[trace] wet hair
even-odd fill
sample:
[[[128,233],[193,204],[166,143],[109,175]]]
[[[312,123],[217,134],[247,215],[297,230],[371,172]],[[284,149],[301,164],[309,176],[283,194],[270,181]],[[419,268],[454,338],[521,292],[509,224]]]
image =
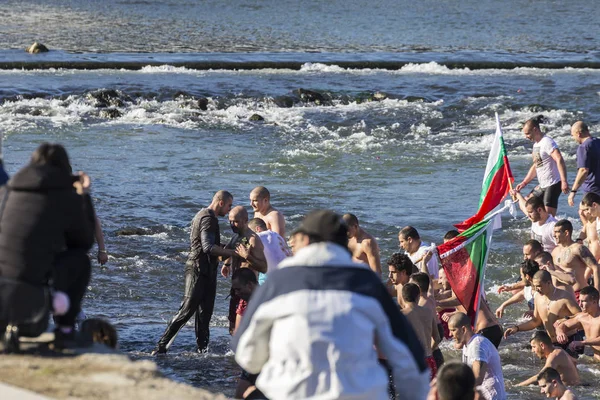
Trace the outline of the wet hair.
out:
[[[115,328],[107,321],[97,318],[91,318],[83,321],[81,327],[81,337],[84,342],[90,344],[96,343],[103,344],[111,348],[116,349],[118,345],[118,336]]]
[[[348,213],[347,213],[343,215],[343,218],[347,226],[358,226],[359,224],[359,222],[357,218],[354,214]]]
[[[546,264],[550,262],[553,264],[553,259],[552,255],[548,252],[546,251],[544,251],[535,256],[535,261],[539,264],[545,265]]]
[[[400,230],[399,235],[400,235],[405,239],[411,238],[417,240],[421,239],[418,232],[414,227],[410,226],[406,226]]]
[[[430,283],[430,278],[428,273],[422,272],[416,272],[418,273],[413,273],[410,277],[419,287],[422,293],[427,293],[429,289]]]
[[[229,192],[225,190],[220,190],[214,195],[213,200],[214,201],[222,201],[226,202],[230,200],[233,200],[233,195]]]
[[[584,195],[584,196],[581,201],[581,204],[587,207],[591,207],[594,203],[600,205],[600,197],[597,193],[589,192]]]
[[[547,118],[543,115],[539,115],[530,119],[525,122],[524,127],[528,126],[532,126],[536,128],[541,131],[540,124],[543,124],[547,122]]]
[[[545,283],[552,282],[552,277],[550,273],[548,271],[544,270],[539,270],[533,277],[533,278]]]
[[[533,239],[529,239],[524,245],[525,246],[530,246],[531,250],[536,254],[537,254],[543,251],[543,248],[541,244],[538,240]]]
[[[474,374],[472,370],[467,364],[454,361],[444,363],[439,370],[437,374],[437,392],[439,400],[473,400],[475,396],[475,386],[476,382]]]
[[[412,303],[416,302],[420,295],[420,288],[416,284],[410,283],[408,283],[403,286],[402,291],[402,297],[404,301]]]
[[[534,341],[545,344],[548,348],[552,348],[553,344],[552,340],[546,331],[538,330],[536,330],[533,334],[530,340],[530,342]]]
[[[268,189],[266,187],[262,186],[258,186],[253,189],[252,192],[256,193],[256,194],[259,199],[263,199],[265,198],[270,200],[270,193]]]
[[[537,381],[543,380],[547,381],[545,382],[555,381],[561,384],[563,384],[559,373],[556,369],[549,367],[547,367],[540,372],[537,377]]]
[[[590,297],[593,300],[597,302],[600,300],[600,294],[597,289],[593,286],[586,286],[580,290],[580,295],[586,295]]]
[[[570,221],[566,219],[564,219],[557,221],[554,228],[559,227],[561,231],[569,231],[571,234],[573,231],[573,226],[571,222]]]
[[[256,275],[250,268],[239,268],[239,269],[235,271],[232,275],[232,281],[236,280],[241,284],[245,286],[249,283],[253,283],[256,284],[258,283]]]
[[[68,174],[72,174],[72,169],[66,149],[62,145],[45,142],[40,145],[32,154],[30,162],[32,165],[43,166],[47,165],[59,168]]]
[[[542,197],[532,196],[525,202],[526,206],[531,206],[536,210],[539,208],[543,208],[545,211],[545,207]]]
[[[539,264],[534,260],[529,259],[524,261],[521,264],[521,271],[522,269],[524,275],[529,277],[532,279],[537,272],[539,272]]]
[[[456,237],[460,234],[458,231],[459,230],[450,230],[444,235],[443,239],[446,240],[450,240]]]
[[[447,324],[452,325],[452,326],[458,328],[463,327],[467,327],[468,329],[472,329],[471,326],[471,319],[464,313],[460,312],[456,312],[450,319]]]
[[[260,218],[252,218],[248,223],[248,227],[253,230],[258,227],[262,229],[262,230],[266,230],[268,229],[266,224],[264,220]]]
[[[414,273],[419,271],[407,255],[402,253],[394,253],[387,261],[387,266],[394,266],[397,272],[404,271],[407,276],[409,276]]]

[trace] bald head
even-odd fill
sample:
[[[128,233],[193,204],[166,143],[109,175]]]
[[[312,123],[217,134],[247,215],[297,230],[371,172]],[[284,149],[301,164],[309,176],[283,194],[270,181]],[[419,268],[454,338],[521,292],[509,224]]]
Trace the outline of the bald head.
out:
[[[572,132],[576,132],[582,134],[589,135],[589,129],[587,125],[582,121],[578,121],[574,123],[571,128]]]
[[[270,193],[268,189],[263,186],[259,186],[254,188],[251,192],[251,196],[254,195],[259,199],[266,199],[270,200]]]
[[[247,222],[248,220],[248,213],[246,209],[242,206],[241,205],[234,207],[230,212],[230,220],[244,221]]]
[[[225,190],[218,190],[220,191],[216,192],[213,198],[213,201],[222,201],[227,202],[225,201],[233,200],[233,197],[231,193]]]
[[[533,280],[546,283],[548,282],[552,282],[552,278],[550,273],[548,271],[544,270],[540,270],[534,274],[533,279]]]
[[[456,328],[467,327],[469,330],[471,327],[471,320],[466,314],[461,312],[457,312],[449,319],[448,324],[450,326],[454,328]]]

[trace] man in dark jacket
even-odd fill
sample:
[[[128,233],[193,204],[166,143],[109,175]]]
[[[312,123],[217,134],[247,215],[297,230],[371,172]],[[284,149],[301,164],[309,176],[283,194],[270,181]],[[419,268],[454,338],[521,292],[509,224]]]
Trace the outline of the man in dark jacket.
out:
[[[73,176],[67,153],[62,145],[45,143],[33,152],[30,164],[19,171],[0,191],[0,277],[10,281],[24,282],[34,286],[43,287],[51,281],[54,288],[67,294],[70,300],[70,307],[66,314],[54,318],[57,325],[56,335],[65,338],[72,337],[74,324],[90,277],[90,263],[87,253],[94,241],[94,210],[89,196],[90,178],[83,173]]]
[[[229,192],[222,190],[215,194],[210,205],[197,213],[192,222],[190,235],[191,247],[185,267],[185,281],[184,296],[179,310],[169,323],[152,354],[153,355],[166,353],[179,331],[191,317],[195,314],[196,339],[199,352],[206,352],[209,340],[209,324],[213,313],[217,281],[217,269],[220,256],[225,259],[236,255],[234,250],[222,248],[220,241],[220,233],[217,216],[223,217],[229,213],[234,198]]]

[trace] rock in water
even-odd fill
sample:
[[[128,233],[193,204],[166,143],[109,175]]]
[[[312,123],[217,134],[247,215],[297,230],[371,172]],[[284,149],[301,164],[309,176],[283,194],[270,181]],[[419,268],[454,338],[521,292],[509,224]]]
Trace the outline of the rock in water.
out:
[[[119,229],[116,233],[117,236],[124,236],[143,235],[147,235],[148,233],[145,229],[141,228],[132,227],[130,228],[125,228]]]
[[[200,110],[205,111],[207,111],[208,107],[208,99],[206,98],[200,98],[199,100],[198,98],[197,104]]]
[[[315,91],[308,90],[300,88],[294,92],[299,96],[301,100],[305,102],[314,103],[318,105],[322,105],[326,100],[324,96],[320,93]]]
[[[102,118],[113,119],[118,118],[122,116],[122,113],[118,110],[114,108],[107,108],[109,109],[104,109],[100,111],[99,116]]]
[[[40,43],[36,42],[35,41],[32,45],[27,48],[26,47],[26,52],[33,54],[48,52],[49,50],[46,46]]]
[[[250,122],[251,121],[264,121],[264,117],[258,114],[254,114],[249,117]]]

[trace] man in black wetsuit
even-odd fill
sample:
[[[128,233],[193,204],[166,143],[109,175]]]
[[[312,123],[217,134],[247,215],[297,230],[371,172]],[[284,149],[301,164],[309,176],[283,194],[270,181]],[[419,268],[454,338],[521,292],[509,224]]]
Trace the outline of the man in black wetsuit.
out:
[[[178,332],[195,313],[195,327],[196,339],[199,352],[206,352],[209,340],[209,325],[213,310],[216,293],[217,277],[217,270],[219,257],[227,258],[235,256],[235,250],[225,249],[220,245],[220,232],[217,217],[228,215],[234,198],[229,192],[221,190],[215,194],[210,205],[197,213],[192,222],[190,238],[191,242],[191,248],[185,268],[185,282],[184,297],[179,310],[168,325],[166,330],[151,355],[166,353]]]

